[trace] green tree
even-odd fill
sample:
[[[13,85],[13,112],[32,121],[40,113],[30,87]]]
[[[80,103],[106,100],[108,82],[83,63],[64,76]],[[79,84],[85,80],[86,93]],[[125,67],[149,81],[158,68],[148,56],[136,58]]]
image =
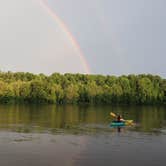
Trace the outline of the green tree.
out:
[[[65,102],[70,103],[76,103],[78,100],[79,99],[78,86],[73,84],[68,85],[65,89]]]
[[[146,77],[142,77],[144,78],[140,78],[138,81],[138,90],[139,102],[142,103],[150,103],[152,99],[153,91],[153,85],[150,79]]]

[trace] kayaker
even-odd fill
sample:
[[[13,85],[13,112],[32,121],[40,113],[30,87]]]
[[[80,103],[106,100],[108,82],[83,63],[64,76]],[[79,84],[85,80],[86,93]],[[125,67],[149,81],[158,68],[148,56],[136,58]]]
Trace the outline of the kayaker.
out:
[[[117,122],[123,122],[124,120],[120,114],[117,116]]]
[[[117,118],[117,122],[121,122],[121,118],[122,119],[120,114],[118,114]]]

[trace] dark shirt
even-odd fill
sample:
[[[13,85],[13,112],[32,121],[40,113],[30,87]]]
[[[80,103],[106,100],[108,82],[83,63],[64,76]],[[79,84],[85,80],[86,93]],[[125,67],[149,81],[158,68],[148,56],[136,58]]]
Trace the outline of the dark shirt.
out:
[[[121,117],[122,116],[118,115],[117,120],[119,122],[121,122]]]

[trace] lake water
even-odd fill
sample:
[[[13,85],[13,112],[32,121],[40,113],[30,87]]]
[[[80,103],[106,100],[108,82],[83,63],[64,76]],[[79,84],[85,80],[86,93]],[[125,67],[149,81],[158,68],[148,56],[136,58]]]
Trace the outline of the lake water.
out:
[[[18,166],[83,166],[108,166],[112,165],[121,166],[138,166],[142,165],[151,166],[166,166],[166,107],[160,107],[138,106],[132,107],[124,106],[120,107],[102,106],[74,106],[68,105],[64,106],[44,105],[0,105],[0,166],[7,166],[11,165]],[[133,119],[135,123],[134,126],[122,128],[120,133],[116,128],[110,128],[109,125],[112,119],[110,117],[110,112],[118,113],[122,114],[125,119]]]

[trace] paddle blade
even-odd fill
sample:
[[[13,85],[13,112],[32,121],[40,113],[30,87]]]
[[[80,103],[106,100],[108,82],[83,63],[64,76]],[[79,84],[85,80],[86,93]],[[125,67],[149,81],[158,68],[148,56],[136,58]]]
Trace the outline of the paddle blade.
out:
[[[113,117],[118,117],[112,112],[110,112],[110,115]]]
[[[132,125],[133,124],[133,120],[127,120],[124,122],[128,125]]]

